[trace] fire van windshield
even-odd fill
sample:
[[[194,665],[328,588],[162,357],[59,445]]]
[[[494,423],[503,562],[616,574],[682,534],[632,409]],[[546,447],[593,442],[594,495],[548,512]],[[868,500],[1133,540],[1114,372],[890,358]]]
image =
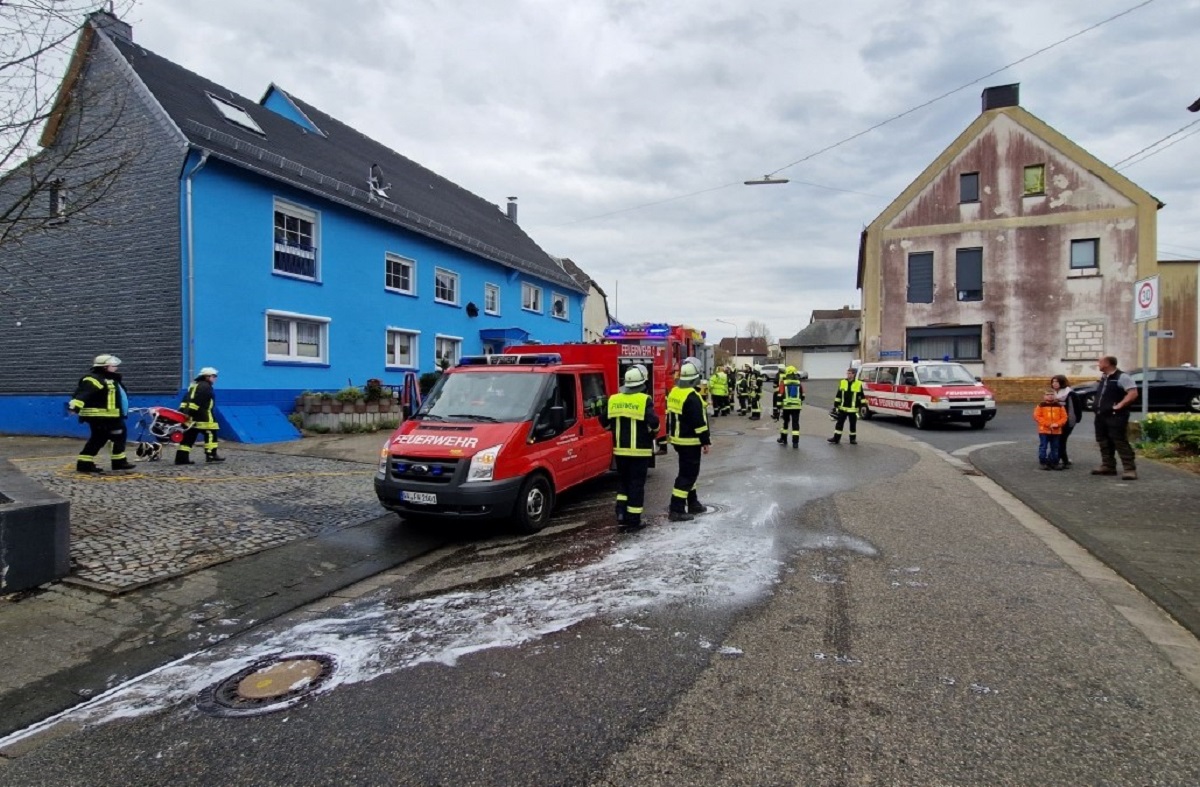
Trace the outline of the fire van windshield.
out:
[[[547,381],[547,375],[532,374],[469,372],[445,375],[435,386],[421,407],[417,416],[434,420],[464,420],[488,422],[518,422],[530,419],[535,406],[543,397],[538,394]]]
[[[979,384],[969,370],[958,364],[940,364],[935,366],[918,367],[917,371],[920,384],[927,385],[949,386],[966,385],[974,386]]]

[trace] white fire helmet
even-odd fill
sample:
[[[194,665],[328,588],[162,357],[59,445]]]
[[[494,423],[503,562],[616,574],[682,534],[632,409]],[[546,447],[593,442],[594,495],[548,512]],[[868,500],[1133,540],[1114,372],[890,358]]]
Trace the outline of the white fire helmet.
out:
[[[700,372],[697,364],[690,359],[681,364],[679,380],[684,381],[692,381],[697,380],[700,376]]]
[[[118,366],[123,362],[117,356],[108,354],[102,354],[95,357],[93,364],[94,367]]]
[[[218,376],[218,370],[213,367],[203,367],[198,373],[197,377],[214,376]]]
[[[648,378],[645,367],[639,363],[631,366],[625,371],[624,378],[624,387],[630,389],[638,388],[645,384]]]

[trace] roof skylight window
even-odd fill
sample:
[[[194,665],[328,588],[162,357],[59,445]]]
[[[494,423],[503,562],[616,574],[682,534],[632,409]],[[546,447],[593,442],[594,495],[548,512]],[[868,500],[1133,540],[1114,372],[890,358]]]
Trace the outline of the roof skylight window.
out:
[[[209,99],[225,119],[257,134],[265,136],[265,133],[245,109],[222,99],[208,92]]]

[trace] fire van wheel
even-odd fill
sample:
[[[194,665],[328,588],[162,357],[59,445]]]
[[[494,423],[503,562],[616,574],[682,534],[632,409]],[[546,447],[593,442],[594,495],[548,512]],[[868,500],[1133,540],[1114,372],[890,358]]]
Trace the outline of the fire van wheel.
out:
[[[913,407],[912,412],[912,416],[915,427],[919,430],[928,429],[931,425],[931,420],[922,407]]]
[[[978,430],[985,428],[987,421],[985,418],[972,418],[969,422],[971,428]]]
[[[554,504],[554,489],[545,475],[538,473],[527,478],[521,487],[514,512],[518,531],[525,533],[535,533],[545,527],[549,520]]]
[[[870,410],[866,404],[862,404],[859,408],[859,417],[865,420],[869,420],[874,417],[874,413]]]

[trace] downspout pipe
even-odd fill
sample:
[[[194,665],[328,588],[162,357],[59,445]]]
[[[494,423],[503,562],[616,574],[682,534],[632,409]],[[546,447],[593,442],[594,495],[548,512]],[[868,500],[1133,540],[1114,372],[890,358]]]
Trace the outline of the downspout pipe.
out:
[[[186,268],[187,294],[187,321],[185,345],[187,358],[186,365],[186,375],[182,383],[185,389],[194,377],[195,369],[195,299],[194,291],[195,279],[193,218],[193,178],[206,164],[210,154],[209,150],[202,150],[199,161],[185,176],[185,210],[187,261]]]

